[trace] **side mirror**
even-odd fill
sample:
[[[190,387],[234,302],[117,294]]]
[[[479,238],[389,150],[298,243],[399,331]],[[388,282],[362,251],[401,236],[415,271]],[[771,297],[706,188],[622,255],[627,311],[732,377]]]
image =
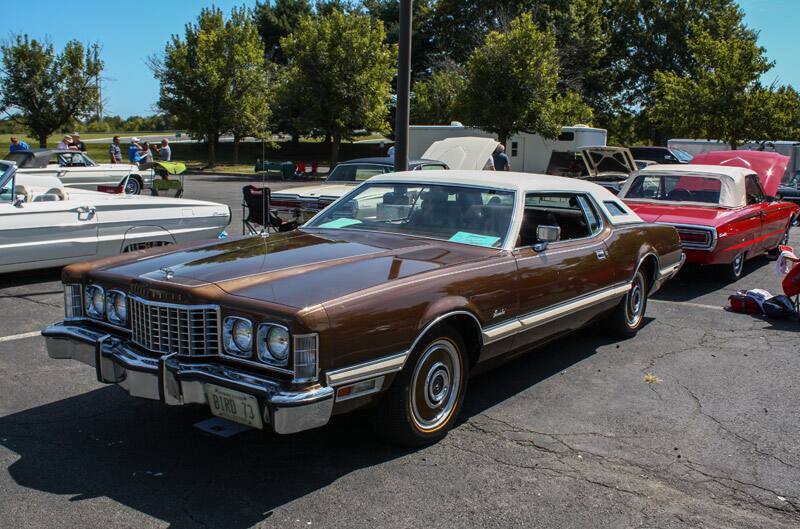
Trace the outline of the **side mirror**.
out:
[[[537,243],[533,245],[533,249],[538,252],[544,251],[549,243],[558,241],[560,237],[561,228],[556,226],[539,225],[536,232],[537,236]]]

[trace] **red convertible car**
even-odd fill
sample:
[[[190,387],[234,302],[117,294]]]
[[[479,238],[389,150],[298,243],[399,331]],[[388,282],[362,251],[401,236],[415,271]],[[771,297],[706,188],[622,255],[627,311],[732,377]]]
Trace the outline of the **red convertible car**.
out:
[[[800,206],[777,200],[774,196],[786,164],[769,163],[763,155],[775,153],[738,152],[733,163],[732,157],[711,153],[717,165],[655,165],[643,169],[628,180],[619,195],[630,208],[646,221],[672,225],[678,230],[688,263],[724,266],[728,280],[734,281],[742,276],[744,261],[776,249],[778,245],[786,243],[793,218],[800,216]]]

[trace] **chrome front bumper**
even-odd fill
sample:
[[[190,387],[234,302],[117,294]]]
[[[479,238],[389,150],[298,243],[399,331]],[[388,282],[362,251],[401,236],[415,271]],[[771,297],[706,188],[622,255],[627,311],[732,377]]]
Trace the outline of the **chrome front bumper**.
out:
[[[154,358],[140,354],[122,338],[65,322],[52,325],[43,331],[49,356],[55,359],[73,359],[94,367],[99,381],[120,386],[132,396],[158,400],[168,405],[207,404],[205,385],[211,383],[255,396],[258,400],[265,424],[270,424],[276,433],[289,434],[323,426],[329,421],[334,403],[334,388],[320,386],[302,391],[291,390],[283,383],[219,364],[181,362],[175,354]]]

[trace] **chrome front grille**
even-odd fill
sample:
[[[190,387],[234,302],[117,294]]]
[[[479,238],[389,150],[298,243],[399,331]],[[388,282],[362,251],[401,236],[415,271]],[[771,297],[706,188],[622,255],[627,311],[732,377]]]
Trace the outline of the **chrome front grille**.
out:
[[[148,301],[133,297],[130,300],[130,314],[132,341],[147,350],[159,353],[175,353],[192,356],[203,355],[216,355],[220,353],[219,324],[219,310],[217,306],[209,305],[175,305]]]

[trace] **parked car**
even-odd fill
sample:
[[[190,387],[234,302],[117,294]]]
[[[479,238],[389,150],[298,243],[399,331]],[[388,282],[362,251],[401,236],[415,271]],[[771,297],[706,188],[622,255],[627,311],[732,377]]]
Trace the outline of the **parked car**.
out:
[[[120,164],[102,164],[94,162],[85,152],[53,149],[38,149],[27,151],[16,151],[8,154],[4,160],[16,162],[20,174],[54,176],[59,178],[65,187],[74,187],[92,190],[96,190],[98,186],[125,186],[123,191],[127,194],[140,194],[142,189],[151,187],[154,176],[152,169],[140,169],[136,165],[124,163]]]
[[[271,195],[271,205],[277,214],[285,220],[303,222],[309,219],[357,185],[373,176],[394,171],[394,157],[384,157],[382,158],[367,158],[351,160],[338,165],[332,170],[325,183],[315,186],[304,186],[286,189]],[[434,142],[426,151],[420,159],[410,161],[408,169],[415,170],[467,169],[474,170],[484,169],[487,161],[499,142],[489,138],[467,137],[455,137]]]
[[[721,265],[730,282],[741,277],[745,261],[776,249],[778,245],[787,243],[791,222],[800,212],[800,206],[778,200],[767,191],[757,173],[752,169],[727,165],[690,165],[656,165],[643,169],[626,183],[619,195],[632,210],[647,221],[672,225],[678,230],[688,262],[703,265]],[[775,179],[764,179],[773,195],[778,185]]]
[[[759,177],[767,195],[800,205],[800,178],[795,174],[787,174],[787,169],[790,164],[790,157],[771,151],[735,150],[737,151],[715,151],[700,153],[694,158],[698,163],[712,165],[724,165],[752,169]],[[793,219],[793,225],[798,225],[798,216]]]
[[[271,206],[276,213],[285,219],[306,221],[356,186],[374,176],[394,171],[394,159],[389,157],[374,157],[349,160],[337,165],[328,176],[323,184],[285,189],[271,195]],[[450,168],[443,162],[423,159],[409,161],[409,170],[445,170]]]
[[[99,380],[118,385],[134,396],[159,400],[168,405],[204,404],[217,416],[286,434],[326,425],[331,416],[370,406],[381,432],[394,441],[415,446],[437,440],[456,422],[470,375],[490,363],[604,319],[604,329],[619,337],[630,337],[641,327],[648,299],[682,264],[680,241],[673,227],[645,224],[602,187],[575,179],[507,172],[457,171],[415,171],[378,175],[352,190],[297,231],[188,246],[175,250],[163,248],[64,269],[66,319],[44,331],[50,357],[75,359],[94,366]]]
[[[61,266],[70,263],[131,252],[143,248],[217,237],[230,221],[230,211],[227,206],[203,201],[111,194],[63,187],[59,179],[52,176],[19,174],[14,163],[0,161],[0,273]]]
[[[639,168],[629,150],[623,147],[605,146],[597,146],[595,147],[588,147],[581,150],[581,155],[587,168],[588,176],[583,177],[587,180],[603,186],[614,194],[618,194],[622,186],[629,176]]]
[[[628,149],[636,160],[649,160],[661,164],[680,164],[693,163],[693,158],[691,154],[681,149],[671,149],[667,147],[653,146],[633,146]]]
[[[797,172],[784,184],[779,185],[777,192],[777,196],[783,200],[791,202],[800,205],[800,172]],[[799,219],[795,219],[796,222]]]

